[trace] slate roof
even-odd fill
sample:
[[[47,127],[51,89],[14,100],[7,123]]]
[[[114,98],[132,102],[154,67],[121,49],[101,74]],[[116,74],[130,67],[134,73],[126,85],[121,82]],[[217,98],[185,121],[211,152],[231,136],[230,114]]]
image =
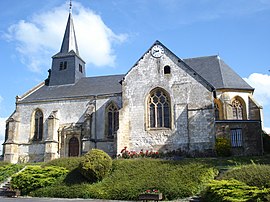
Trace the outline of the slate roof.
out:
[[[82,78],[75,84],[63,85],[53,86],[49,86],[43,85],[43,86],[24,98],[23,98],[18,102],[30,102],[37,101],[50,100],[66,98],[70,98],[87,96],[100,95],[105,95],[118,93],[122,93],[122,88],[120,82],[125,75],[112,75],[110,76],[87,77]]]
[[[248,84],[233,70],[222,60],[218,57],[220,56],[214,55],[216,56],[210,56],[194,58],[184,59],[183,61],[187,64],[193,69],[216,89],[234,89],[255,90]]]
[[[66,85],[48,86],[44,85],[40,88],[26,96],[21,99],[20,102],[27,102],[47,100],[57,99],[78,97],[98,95],[105,95],[118,93],[122,93],[122,88],[119,82],[126,76],[123,74],[121,75],[100,76],[96,77],[86,77],[82,78],[75,84]],[[207,56],[205,57],[200,57],[196,58],[184,59],[183,61],[201,76],[208,82],[216,89],[234,89],[255,90],[249,85],[222,60],[217,56]]]

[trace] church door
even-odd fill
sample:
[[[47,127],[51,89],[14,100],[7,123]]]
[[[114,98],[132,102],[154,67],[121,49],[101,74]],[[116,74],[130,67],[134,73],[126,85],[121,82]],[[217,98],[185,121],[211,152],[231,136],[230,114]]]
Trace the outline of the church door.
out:
[[[69,156],[79,156],[79,143],[78,138],[74,137],[72,137],[69,141]]]

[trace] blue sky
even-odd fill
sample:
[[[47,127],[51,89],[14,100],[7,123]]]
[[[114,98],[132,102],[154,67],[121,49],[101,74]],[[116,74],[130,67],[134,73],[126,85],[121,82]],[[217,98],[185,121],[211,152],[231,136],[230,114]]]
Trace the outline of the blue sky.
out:
[[[87,63],[87,76],[126,73],[132,66],[156,40],[160,41],[178,56],[184,58],[213,55],[218,55],[252,86],[256,88],[254,96],[264,108],[264,123],[267,131],[270,127],[270,23],[270,0],[131,0],[78,0],[73,2],[73,16],[80,54]],[[23,94],[47,78],[47,71],[51,65],[51,57],[59,51],[69,11],[69,2],[64,0],[48,0],[44,1],[30,0],[1,1],[0,24],[0,60],[1,64],[0,97],[0,142],[3,141],[5,121],[15,109],[15,96]]]

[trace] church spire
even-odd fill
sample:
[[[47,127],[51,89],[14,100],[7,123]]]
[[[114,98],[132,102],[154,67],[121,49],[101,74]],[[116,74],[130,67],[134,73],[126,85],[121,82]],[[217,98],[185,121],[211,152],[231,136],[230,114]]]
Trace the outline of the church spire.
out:
[[[74,84],[82,78],[86,76],[85,71],[85,63],[81,57],[79,56],[79,52],[75,34],[75,31],[73,22],[71,8],[72,10],[72,4],[70,0],[69,15],[66,27],[65,32],[60,51],[52,57],[52,65],[49,78],[46,81],[46,85],[52,86],[59,85]]]
[[[70,10],[68,19],[64,36],[62,43],[61,49],[60,52],[62,54],[66,54],[73,50],[79,57],[79,52],[77,43],[76,38],[75,32],[72,15],[71,11],[72,5],[70,0]]]

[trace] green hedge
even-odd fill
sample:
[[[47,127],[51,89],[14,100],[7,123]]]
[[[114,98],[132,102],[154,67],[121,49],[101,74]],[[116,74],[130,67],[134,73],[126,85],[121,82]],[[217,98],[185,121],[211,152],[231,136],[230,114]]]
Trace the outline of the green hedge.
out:
[[[112,165],[112,160],[110,156],[105,152],[101,150],[97,149],[92,149],[84,155],[81,162],[79,166],[79,170],[82,175],[91,182],[94,182],[101,181],[104,177],[108,175],[111,169]]]
[[[0,167],[5,166],[11,164],[5,161],[0,161]]]
[[[215,180],[211,182],[203,193],[202,195],[203,201],[212,202],[240,202],[251,201],[249,202],[256,201],[270,201],[270,189],[260,189],[257,187],[253,186],[249,186],[242,182],[233,179],[231,180],[223,180],[219,181]]]
[[[64,157],[66,158],[61,158],[52,160],[43,164],[42,167],[51,166],[56,166],[65,168],[69,170],[70,171],[74,170],[74,169],[78,168],[79,165],[82,160],[83,157]]]
[[[33,192],[33,196],[52,197],[77,198],[93,198],[121,200],[138,200],[138,195],[148,189],[157,189],[164,194],[165,198],[169,200],[192,196],[199,193],[203,189],[205,184],[216,177],[217,172],[214,168],[202,163],[197,163],[186,161],[170,161],[150,159],[130,159],[128,160],[114,160],[111,174],[100,182],[93,184],[85,184],[85,183],[74,185],[68,185],[63,181],[60,185],[43,188]]]
[[[228,171],[223,174],[222,179],[235,179],[239,181],[243,182],[250,186],[256,186],[260,188],[265,187],[270,188],[270,165],[263,165],[251,164],[249,165],[245,165],[238,168],[233,169]]]
[[[0,182],[2,182],[6,180],[14,174],[16,173],[23,168],[23,165],[15,164],[6,164],[0,167]]]
[[[38,188],[45,187],[53,184],[61,177],[67,174],[69,172],[65,168],[49,166],[44,168],[40,166],[28,166],[25,170],[12,177],[11,181],[12,187],[12,188],[21,190],[22,195],[25,195]]]
[[[215,148],[217,155],[217,156],[226,157],[230,156],[231,154],[231,147],[229,139],[224,137],[219,137],[221,138],[216,138]]]

